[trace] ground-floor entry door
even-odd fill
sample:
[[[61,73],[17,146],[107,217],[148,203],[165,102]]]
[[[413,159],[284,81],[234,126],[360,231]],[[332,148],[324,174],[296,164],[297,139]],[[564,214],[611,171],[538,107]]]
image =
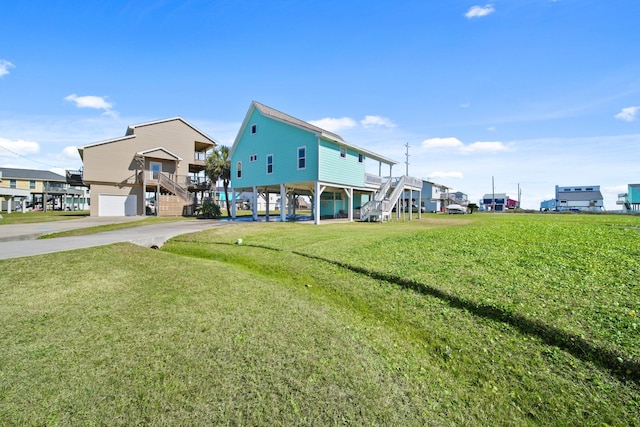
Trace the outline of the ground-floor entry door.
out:
[[[99,194],[99,216],[137,216],[137,195],[117,195]]]

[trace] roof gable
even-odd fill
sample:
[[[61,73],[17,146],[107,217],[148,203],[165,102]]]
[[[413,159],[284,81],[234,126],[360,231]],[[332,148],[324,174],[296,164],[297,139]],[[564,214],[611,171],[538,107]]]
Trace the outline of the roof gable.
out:
[[[381,162],[387,164],[393,165],[398,163],[398,162],[357,146],[349,143],[340,136],[332,132],[326,130],[267,106],[256,101],[252,101],[243,121],[230,152],[230,157],[233,155],[248,124],[250,118],[255,110],[264,116],[305,130],[315,134],[319,137],[337,143],[342,146],[350,148],[363,154],[367,157]]]
[[[132,125],[128,127],[126,135],[135,134],[135,129],[142,127],[155,125],[172,121],[179,121],[192,129],[199,134],[204,138],[215,145],[219,145],[219,143],[211,137],[206,134],[182,118],[180,117],[174,117],[172,118],[164,119]]]
[[[135,138],[135,129],[137,128],[159,124],[177,120],[189,127],[215,146],[220,145],[217,141],[207,135],[180,117],[175,117],[173,118],[165,119],[133,125],[128,126],[125,136],[101,141],[83,146],[78,148],[81,158],[83,158],[83,153],[84,149],[106,144],[112,143]]]
[[[182,158],[168,150],[162,147],[156,147],[150,149],[144,150],[136,153],[136,156],[147,157],[157,157],[167,159],[179,160],[181,162]]]

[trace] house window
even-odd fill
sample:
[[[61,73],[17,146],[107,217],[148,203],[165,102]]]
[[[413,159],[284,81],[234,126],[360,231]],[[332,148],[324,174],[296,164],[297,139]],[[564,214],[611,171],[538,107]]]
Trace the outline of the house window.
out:
[[[358,158],[359,163],[363,163],[364,161],[364,155],[361,153],[359,153]]]
[[[30,180],[29,188],[31,189],[35,189],[36,187],[36,181],[34,180]]]
[[[237,177],[238,179],[242,178],[242,162],[238,161],[240,162],[237,162]]]
[[[342,158],[346,158],[346,148],[342,147],[340,147],[340,157]]]
[[[257,161],[257,154],[254,154],[250,156],[250,162],[254,162]]]
[[[300,170],[301,169],[305,169],[306,167],[306,147],[299,147],[297,156],[298,160],[297,168]]]
[[[17,183],[15,179],[11,179],[10,182],[10,188],[12,189],[16,189],[17,185]]]
[[[251,133],[252,135],[257,133],[257,124],[252,124],[251,127]]]
[[[273,172],[273,156],[274,155],[270,154],[266,156],[266,173],[268,174],[272,174]]]

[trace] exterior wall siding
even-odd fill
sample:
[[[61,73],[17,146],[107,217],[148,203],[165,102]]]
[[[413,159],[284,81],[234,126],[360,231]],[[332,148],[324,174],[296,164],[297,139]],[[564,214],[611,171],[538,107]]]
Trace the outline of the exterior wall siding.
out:
[[[628,187],[628,194],[629,202],[635,204],[640,203],[640,184],[629,184]]]
[[[135,138],[119,140],[97,145],[86,147],[83,154],[84,178],[86,182],[110,182],[117,183],[133,178],[137,165],[134,159],[135,153],[158,147],[163,147],[181,158],[177,170],[172,166],[172,170],[179,175],[189,175],[189,163],[194,161],[195,141],[204,139],[201,135],[183,122],[178,120],[152,124],[145,126],[136,127],[134,131]],[[160,150],[158,157],[166,160],[169,156]]]
[[[363,187],[365,184],[365,167],[364,162],[359,163],[359,153],[351,149],[346,149],[346,157],[341,157],[340,152],[340,145],[326,140],[321,140],[319,146],[319,180],[325,182],[343,185]]]
[[[231,159],[231,185],[235,188],[249,188],[255,186],[274,185],[290,182],[305,182],[317,180],[318,161],[317,156],[317,138],[313,133],[264,116],[256,109],[254,109],[241,135]],[[306,147],[306,168],[298,170],[298,147]],[[267,174],[267,155],[273,155],[273,170],[272,174]],[[242,177],[237,179],[237,164],[240,160],[242,164]],[[254,124],[256,128],[256,134],[251,134]],[[251,156],[257,156],[253,162]]]

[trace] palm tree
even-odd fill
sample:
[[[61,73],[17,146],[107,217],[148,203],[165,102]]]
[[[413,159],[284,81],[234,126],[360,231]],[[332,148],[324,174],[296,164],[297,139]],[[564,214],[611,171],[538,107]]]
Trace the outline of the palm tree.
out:
[[[230,181],[231,172],[230,167],[230,160],[229,158],[230,148],[226,146],[221,146],[211,152],[211,153],[206,162],[206,173],[210,180],[211,180],[212,186],[215,186],[218,180],[222,179],[225,194],[227,213],[229,217],[231,217],[230,206],[228,194],[228,188]]]

